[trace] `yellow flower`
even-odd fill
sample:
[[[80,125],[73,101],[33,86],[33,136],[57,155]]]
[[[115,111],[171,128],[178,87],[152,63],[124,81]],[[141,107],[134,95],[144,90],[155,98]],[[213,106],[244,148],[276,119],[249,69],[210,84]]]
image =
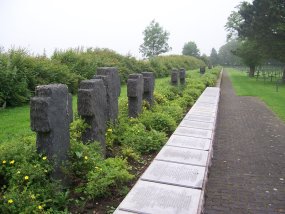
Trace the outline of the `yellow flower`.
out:
[[[15,160],[13,160],[11,161],[10,162],[11,165],[15,163]]]
[[[88,157],[86,156],[83,158],[86,160],[88,160]]]
[[[25,180],[29,180],[29,176],[25,176],[24,178]]]
[[[13,202],[12,198],[11,200],[10,198],[8,201],[9,204],[12,204]]]
[[[2,163],[5,164],[6,164],[6,160],[3,160]]]
[[[111,132],[112,132],[112,129],[110,128],[106,131]]]
[[[35,199],[36,198],[34,194],[32,194],[31,197],[33,199]]]
[[[46,160],[48,158],[45,156],[41,158],[44,160]]]
[[[43,208],[40,204],[38,207],[39,210],[42,210]]]

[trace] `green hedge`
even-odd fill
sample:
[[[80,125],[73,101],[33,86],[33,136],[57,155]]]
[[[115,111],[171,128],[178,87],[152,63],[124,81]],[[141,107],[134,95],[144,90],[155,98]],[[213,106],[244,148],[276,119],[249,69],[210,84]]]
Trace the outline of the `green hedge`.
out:
[[[30,56],[27,51],[22,49],[14,49],[0,53],[0,107],[6,101],[8,106],[18,106],[29,101],[37,85],[53,83],[62,83],[68,85],[69,89],[71,93],[76,93],[78,86],[78,82],[83,79],[91,78],[96,72],[97,67],[116,67],[118,68],[122,83],[125,83],[130,73],[139,73],[145,71],[154,72],[157,77],[163,77],[168,76],[173,67],[183,67],[187,70],[197,68],[205,64],[204,62],[193,57],[185,56],[160,56],[147,60],[138,60],[131,56],[124,56],[108,49],[92,49],[94,48],[82,49],[70,49],[63,51],[55,51],[51,58],[44,56]]]

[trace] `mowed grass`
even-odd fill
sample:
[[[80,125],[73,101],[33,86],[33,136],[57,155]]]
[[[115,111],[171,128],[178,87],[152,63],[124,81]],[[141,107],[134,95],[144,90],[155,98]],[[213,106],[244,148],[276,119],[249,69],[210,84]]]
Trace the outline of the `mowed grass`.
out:
[[[30,109],[29,105],[24,105],[26,106],[12,108],[8,108],[3,110],[0,110],[0,143],[2,143],[6,141],[13,141],[11,140],[19,139],[21,136],[35,134],[35,133],[31,131],[30,126]],[[164,77],[166,78],[162,78],[156,79],[155,86],[156,90],[163,87],[168,83],[166,82],[170,82],[170,77]],[[127,89],[126,85],[122,85],[121,90],[120,99],[127,99]],[[77,112],[77,96],[73,96],[73,112]],[[198,71],[196,70],[194,71],[187,71],[187,73],[197,73],[194,75],[199,75]]]
[[[249,78],[246,73],[242,72],[232,69],[225,69],[227,70],[233,85],[235,91],[237,95],[242,96],[254,96],[260,98],[279,118],[285,121],[285,84],[279,85],[278,93],[276,90],[276,80],[271,81],[268,79],[264,82],[263,78],[256,80],[256,78]]]

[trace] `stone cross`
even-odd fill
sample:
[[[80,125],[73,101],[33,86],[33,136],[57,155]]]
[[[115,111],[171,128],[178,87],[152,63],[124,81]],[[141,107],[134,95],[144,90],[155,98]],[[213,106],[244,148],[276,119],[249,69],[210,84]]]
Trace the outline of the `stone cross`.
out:
[[[119,110],[118,107],[118,99],[120,95],[121,88],[121,84],[120,79],[118,72],[118,69],[114,67],[100,67],[98,68],[97,69],[97,75],[93,76],[93,79],[102,79],[104,84],[106,88],[107,98],[107,115],[108,121],[113,122],[117,120]]]
[[[172,69],[171,78],[171,84],[174,85],[178,85],[179,83],[179,71],[176,69]]]
[[[186,72],[184,68],[180,68],[179,75],[180,79],[180,83],[182,84],[186,84],[185,83]]]
[[[129,117],[133,117],[134,118],[138,116],[141,113],[142,109],[142,101],[144,89],[144,82],[143,75],[141,74],[130,74],[127,81],[127,90],[128,102],[129,114],[128,112]]]
[[[155,81],[154,73],[152,72],[142,72],[144,83],[144,88],[143,99],[145,99],[150,105],[151,106],[153,105],[154,99],[153,95],[154,91]]]
[[[106,89],[104,85],[103,80],[99,79],[92,79],[90,80],[85,80],[81,82],[79,87],[78,94],[78,113],[85,121],[89,126],[82,135],[83,142],[94,141],[94,140],[100,142],[104,158],[106,154],[106,148],[105,137],[107,117],[107,102]]]
[[[201,67],[200,68],[200,74],[205,74],[206,68],[205,66]]]
[[[54,170],[53,177],[58,179],[62,178],[63,174],[61,168],[62,162],[67,160],[67,155],[70,145],[70,139],[69,126],[70,120],[69,113],[71,104],[67,86],[62,84],[52,84],[48,85],[37,86],[35,93],[36,96],[31,99],[30,105],[31,111],[30,110],[31,129],[37,133],[36,144],[38,152],[47,156],[49,160],[54,160]]]

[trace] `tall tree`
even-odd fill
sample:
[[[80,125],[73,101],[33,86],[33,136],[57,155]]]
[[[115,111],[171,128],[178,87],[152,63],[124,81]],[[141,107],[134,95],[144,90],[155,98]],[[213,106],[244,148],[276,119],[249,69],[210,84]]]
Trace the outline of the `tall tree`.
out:
[[[192,41],[189,42],[184,44],[184,46],[182,52],[183,55],[187,55],[196,57],[200,57],[200,52],[198,48],[197,47],[196,43]]]
[[[223,65],[238,65],[242,64],[241,62],[241,58],[233,54],[234,51],[240,46],[240,42],[237,40],[234,39],[229,41],[226,44],[221,47],[220,47],[218,55],[219,56],[220,64]]]
[[[155,20],[152,20],[149,26],[147,26],[145,30],[143,32],[144,37],[144,41],[142,45],[141,44],[139,50],[143,55],[145,57],[151,57],[159,55],[159,54],[167,52],[171,50],[171,48],[168,43],[169,36],[169,32],[165,31]]]
[[[258,45],[255,41],[246,40],[246,41],[241,42],[241,44],[237,49],[232,51],[233,53],[234,54],[242,58],[243,63],[249,67],[250,69],[249,73],[249,77],[254,77],[255,71],[256,66],[261,65],[265,58],[264,54],[260,51],[260,49]]]
[[[229,32],[229,36],[237,35],[239,39],[253,41],[258,45],[260,51],[268,58],[272,58],[280,61],[281,62],[285,63],[285,0],[254,0],[252,3],[244,2],[239,6],[238,12],[233,12],[228,19],[226,26],[226,28]],[[285,68],[284,68],[283,78],[285,82]]]
[[[215,66],[219,64],[219,57],[217,52],[214,47],[213,49],[212,47],[211,53],[209,59],[209,60],[211,64],[211,65]]]

